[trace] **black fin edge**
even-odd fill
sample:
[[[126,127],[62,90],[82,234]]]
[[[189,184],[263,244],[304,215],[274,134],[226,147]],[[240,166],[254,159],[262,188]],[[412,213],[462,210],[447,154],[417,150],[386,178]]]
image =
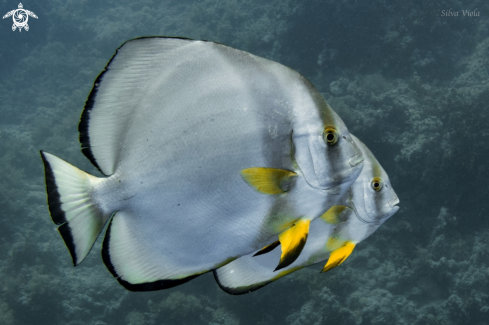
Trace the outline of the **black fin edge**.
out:
[[[323,268],[320,272],[320,273],[324,273],[328,272],[337,267],[346,260],[347,257],[344,257],[332,263],[328,270],[324,270],[324,269],[326,265]],[[326,263],[327,264],[329,261],[329,257],[328,260]]]
[[[262,283],[252,286],[247,286],[232,288],[224,286],[219,279],[219,277],[217,274],[217,270],[213,270],[213,274],[216,282],[220,288],[222,290],[228,294],[233,295],[243,295],[257,290],[273,282],[274,281],[270,281]]]
[[[300,241],[297,246],[296,246],[284,256],[283,261],[282,259],[276,268],[275,268],[274,272],[289,266],[290,265],[296,260],[302,251],[306,243],[308,237],[307,233]]]
[[[278,239],[277,241],[272,243],[272,244],[266,246],[259,251],[253,255],[253,257],[262,255],[272,251],[277,247],[280,246],[280,242]]]
[[[101,169],[96,160],[91,150],[89,132],[89,126],[90,114],[93,107],[98,89],[99,82],[101,81],[103,76],[106,71],[107,66],[99,75],[96,79],[93,87],[88,97],[83,111],[80,120],[78,127],[79,135],[79,139],[82,148],[82,152],[96,168],[106,176]]]
[[[157,291],[159,290],[168,289],[185,283],[199,276],[201,274],[196,274],[198,275],[193,275],[182,279],[168,280],[160,280],[153,282],[144,283],[138,284],[132,284],[120,278],[121,277],[117,278],[118,282],[125,288],[130,291],[137,292]]]
[[[78,263],[77,262],[77,258],[73,237],[71,232],[71,228],[69,227],[68,223],[66,223],[58,227],[58,231],[63,239],[69,251],[72,258],[73,265],[76,266],[80,264],[82,262]]]
[[[108,71],[108,67],[119,51],[126,43],[133,41],[147,39],[154,39],[158,38],[165,39],[177,39],[191,41],[200,41],[213,43],[224,46],[228,48],[235,49],[227,45],[218,42],[206,40],[197,40],[189,38],[177,36],[144,36],[127,40],[120,46],[116,50],[116,51],[107,64],[102,72],[98,76],[95,81],[87,99],[81,116],[78,128],[79,134],[79,140],[81,144],[83,154],[87,157],[94,166],[103,174],[108,177],[101,169],[96,160],[91,149],[89,131],[89,126],[90,114],[94,104],[99,85],[103,78],[103,75]],[[307,82],[310,87],[320,94],[314,85],[300,73],[290,68],[285,67],[297,73]]]
[[[117,280],[123,287],[130,291],[138,292],[155,291],[171,288],[185,283],[201,275],[202,274],[198,274],[194,275],[180,279],[168,280],[160,280],[152,282],[143,283],[137,284],[133,284],[120,278],[115,269],[115,268],[110,259],[109,247],[111,227],[112,225],[112,220],[111,220],[107,229],[105,237],[103,243],[102,254],[102,258],[106,266],[109,271]]]
[[[325,273],[330,271],[334,269],[340,265],[340,262],[335,262],[326,270],[324,270],[324,268],[319,272],[321,273]]]
[[[106,232],[102,247],[102,258],[107,268],[112,275],[117,278],[119,277],[116,272],[114,267],[110,260],[109,248],[110,236],[111,228],[112,224],[112,220],[110,220],[110,222],[106,231]]]
[[[157,38],[172,39],[179,39],[183,40],[194,41],[193,39],[182,37],[149,36],[145,36],[131,39],[123,43],[116,51],[107,64],[102,72],[98,75],[93,84],[92,90],[91,90],[85,103],[84,109],[81,115],[80,121],[78,126],[79,136],[79,140],[82,148],[81,151],[98,170],[103,174],[108,177],[102,170],[98,164],[95,158],[91,149],[89,132],[89,128],[90,114],[94,106],[96,99],[98,88],[103,79],[103,75],[107,72],[109,66],[120,50],[126,43],[137,40]]]
[[[60,225],[67,222],[65,212],[61,209],[61,205],[60,196],[52,168],[50,164],[44,155],[44,151],[40,151],[41,157],[43,161],[44,165],[45,176],[45,180],[47,195],[47,200],[50,213],[51,217],[53,221],[56,225]]]

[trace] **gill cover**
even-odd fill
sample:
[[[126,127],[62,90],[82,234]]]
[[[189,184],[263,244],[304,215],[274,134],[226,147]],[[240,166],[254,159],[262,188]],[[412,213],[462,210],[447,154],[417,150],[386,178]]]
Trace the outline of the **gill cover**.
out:
[[[377,222],[390,216],[398,210],[397,204],[399,203],[399,199],[393,189],[387,174],[370,150],[360,140],[353,136],[356,142],[366,158],[362,174],[357,181],[363,183],[363,186],[356,186],[351,188],[353,195],[357,201],[362,201],[362,203],[357,205],[357,209],[362,210],[358,215],[363,216],[365,222]]]
[[[276,242],[262,249],[258,254],[243,256],[214,271],[214,275],[220,287],[225,291],[232,294],[244,294],[258,289],[290,273],[307,266],[326,261],[322,272],[329,271],[343,263],[351,254],[357,244],[364,240],[379,228],[384,221],[398,210],[397,204],[399,200],[395,194],[376,201],[381,209],[384,202],[391,208],[380,222],[369,222],[366,206],[368,200],[374,201],[379,192],[373,188],[372,179],[371,169],[367,168],[363,170],[359,177],[354,183],[344,199],[348,206],[336,205],[332,207],[320,217],[311,222],[307,241],[297,260],[279,271],[274,272],[274,263],[281,258],[281,251],[273,248],[278,246]],[[352,137],[365,156],[365,166],[371,166],[377,160],[356,137]],[[384,177],[383,187],[388,186],[393,191],[385,174]],[[379,215],[374,215],[374,220],[379,220],[383,212],[379,208]],[[364,193],[370,193],[367,197]]]
[[[347,127],[341,119],[322,98],[316,95],[315,100],[319,110],[317,118],[298,116],[304,121],[299,128],[295,129],[292,136],[295,153],[295,159],[303,175],[309,184],[313,187],[322,190],[330,189],[344,185],[347,190],[362,171],[364,157],[352,139]]]

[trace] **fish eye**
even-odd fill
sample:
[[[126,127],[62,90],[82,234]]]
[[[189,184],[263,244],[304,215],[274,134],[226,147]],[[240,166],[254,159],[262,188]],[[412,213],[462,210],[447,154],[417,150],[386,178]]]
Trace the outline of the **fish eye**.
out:
[[[383,186],[383,183],[381,179],[377,177],[373,179],[371,183],[372,188],[377,192],[381,190]]]
[[[338,140],[338,133],[336,129],[332,127],[325,127],[325,129],[323,135],[324,142],[328,145],[332,146],[336,144]]]

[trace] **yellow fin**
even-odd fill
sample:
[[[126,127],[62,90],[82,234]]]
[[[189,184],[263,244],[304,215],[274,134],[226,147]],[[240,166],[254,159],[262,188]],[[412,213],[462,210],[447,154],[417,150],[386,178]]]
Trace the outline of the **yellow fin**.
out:
[[[355,246],[355,244],[351,242],[347,241],[346,243],[345,241],[343,246],[337,249],[332,252],[331,253],[327,263],[326,264],[321,272],[326,272],[340,265],[352,252]],[[329,245],[329,240],[328,243]]]
[[[342,213],[348,207],[344,206],[336,205],[334,206],[333,206],[327,211],[322,215],[319,217],[321,218],[326,222],[330,224],[337,224],[341,222],[342,221],[340,217]]]
[[[326,244],[326,247],[327,251],[332,252],[344,246],[347,242],[346,240],[341,239],[334,236],[330,236]]]
[[[286,192],[290,189],[292,181],[298,175],[291,171],[281,169],[258,167],[243,169],[241,172],[243,179],[250,185],[258,191],[265,194],[278,194]]]
[[[264,247],[259,251],[252,256],[258,256],[269,252],[273,250],[278,246],[280,245],[280,241],[277,240],[271,244]]]
[[[290,228],[283,232],[279,235],[279,239],[281,246],[282,252],[280,261],[278,265],[274,271],[281,269],[290,265],[295,261],[302,251],[306,242],[308,236],[309,230],[310,220],[304,219],[300,219]]]

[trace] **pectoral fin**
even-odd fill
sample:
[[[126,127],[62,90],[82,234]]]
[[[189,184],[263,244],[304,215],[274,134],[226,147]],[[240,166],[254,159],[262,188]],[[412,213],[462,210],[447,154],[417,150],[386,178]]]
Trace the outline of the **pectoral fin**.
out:
[[[269,252],[273,251],[276,247],[280,245],[280,241],[275,241],[275,242],[262,248],[262,249],[253,255],[253,256],[257,256],[268,253]]]
[[[288,266],[294,262],[300,254],[305,245],[308,236],[309,230],[310,220],[305,219],[300,219],[290,228],[283,232],[279,235],[279,239],[281,246],[282,252],[280,261],[274,272]]]
[[[248,184],[261,193],[273,195],[274,194],[278,194],[286,192],[290,189],[291,185],[297,174],[291,171],[281,169],[257,167],[252,168],[244,169],[241,172],[242,177]]]
[[[333,206],[319,218],[323,219],[326,222],[330,224],[337,224],[343,221],[342,214],[344,213],[345,209],[349,208],[345,206],[335,205],[337,206]]]
[[[356,244],[346,241],[343,246],[337,249],[332,252],[331,253],[327,263],[326,264],[321,272],[326,272],[340,265],[352,252]]]

